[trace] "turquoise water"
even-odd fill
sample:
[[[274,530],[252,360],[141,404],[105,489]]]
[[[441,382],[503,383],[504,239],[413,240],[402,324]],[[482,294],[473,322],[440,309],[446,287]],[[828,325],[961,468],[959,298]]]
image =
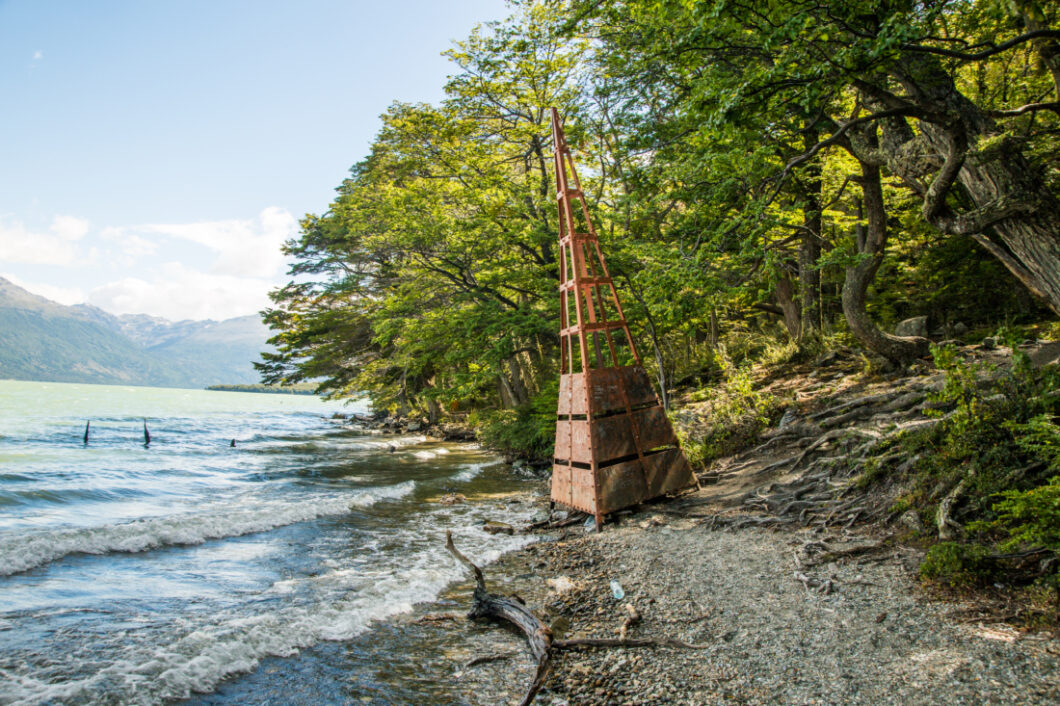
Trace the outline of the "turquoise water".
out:
[[[443,550],[444,529],[451,528],[464,548],[486,562],[526,541],[518,537],[491,537],[479,527],[486,518],[523,522],[532,510],[495,498],[450,507],[434,501],[448,489],[471,495],[526,488],[495,457],[473,447],[430,442],[419,436],[374,436],[354,431],[330,415],[359,409],[313,397],[130,387],[0,381],[0,704],[72,703],[158,703],[214,691],[225,681],[255,671],[263,659],[290,658],[302,650],[354,639],[378,620],[435,597],[464,572]],[[152,435],[149,447],[143,444],[144,419]],[[91,421],[89,444],[82,443],[86,419]]]

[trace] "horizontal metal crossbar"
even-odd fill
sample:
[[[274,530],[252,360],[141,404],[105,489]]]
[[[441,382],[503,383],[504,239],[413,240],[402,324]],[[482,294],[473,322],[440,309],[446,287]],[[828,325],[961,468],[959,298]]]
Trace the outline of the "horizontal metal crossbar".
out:
[[[583,287],[597,286],[604,285],[610,285],[613,280],[609,277],[582,277],[578,283]],[[567,291],[575,288],[575,280],[568,280],[568,281],[560,285],[560,291]]]
[[[617,320],[587,323],[571,326],[560,331],[560,336],[566,336],[576,334],[579,330],[587,332],[606,330],[624,329],[627,325],[624,319]]]

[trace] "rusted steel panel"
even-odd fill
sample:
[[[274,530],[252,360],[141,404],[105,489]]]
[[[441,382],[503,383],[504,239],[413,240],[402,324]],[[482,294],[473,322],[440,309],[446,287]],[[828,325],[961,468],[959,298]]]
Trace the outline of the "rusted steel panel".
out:
[[[687,487],[695,483],[695,479],[684,455],[679,448],[675,448],[646,456],[645,461],[647,479],[648,497],[657,497],[671,491]]]
[[[625,366],[615,369],[622,379],[630,405],[634,407],[651,403],[657,403],[657,397],[647,374],[641,366]]]
[[[592,463],[592,454],[589,437],[589,424],[587,420],[558,420],[556,427],[556,438],[555,459],[566,460],[587,464]]]
[[[597,462],[602,465],[612,460],[636,454],[637,451],[629,417],[626,413],[593,420],[593,434],[595,441]]]
[[[587,415],[585,385],[585,373],[577,373],[573,374],[561,374],[560,383],[557,414],[562,415]]]
[[[572,475],[572,506],[590,513],[594,513],[596,508],[595,487],[592,469],[585,469],[574,467]]]
[[[647,489],[641,463],[638,459],[600,469],[601,501],[601,512],[607,513],[636,504],[648,498]]]
[[[554,464],[550,499],[574,509],[591,514],[595,513],[595,489],[591,469],[573,468],[563,464]]]
[[[632,412],[638,430],[641,450],[645,453],[658,447],[676,445],[677,440],[667,416],[661,405],[657,405]]]
[[[627,408],[623,393],[622,381],[616,368],[603,368],[588,371],[590,388],[593,400],[593,408],[594,414],[600,414]]]
[[[571,446],[571,430],[569,420],[558,420],[556,426],[554,457],[555,459],[565,461],[570,460]]]
[[[554,464],[553,467],[550,498],[554,501],[562,503],[566,505],[571,505],[572,496],[571,493],[571,474],[568,466],[561,464]]]

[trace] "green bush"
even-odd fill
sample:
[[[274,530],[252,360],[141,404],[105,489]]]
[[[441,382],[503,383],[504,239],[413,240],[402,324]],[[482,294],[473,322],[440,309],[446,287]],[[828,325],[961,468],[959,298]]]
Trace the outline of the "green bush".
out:
[[[476,429],[479,440],[487,447],[502,453],[509,459],[521,458],[538,463],[551,461],[554,449],[558,379],[544,388],[529,404],[513,409],[480,411],[473,414],[469,421]]]
[[[1008,540],[1001,546],[1012,549],[1023,544],[1050,550],[1055,553],[1060,552],[1060,475],[1052,477],[1048,483],[1025,491],[1010,490],[999,494],[1003,499],[992,507],[997,514],[995,524],[1007,532]]]
[[[734,453],[748,446],[769,423],[774,415],[783,407],[783,401],[767,392],[756,390],[750,365],[735,365],[727,355],[725,347],[719,347],[718,361],[724,375],[724,381],[714,389],[704,390],[698,401],[706,400],[708,404],[704,419],[675,426],[686,456],[694,468],[701,468],[712,459]]]
[[[953,587],[965,587],[988,582],[996,570],[996,566],[985,547],[975,544],[962,544],[954,542],[942,542],[931,547],[919,569],[920,576],[925,579],[947,584]]]

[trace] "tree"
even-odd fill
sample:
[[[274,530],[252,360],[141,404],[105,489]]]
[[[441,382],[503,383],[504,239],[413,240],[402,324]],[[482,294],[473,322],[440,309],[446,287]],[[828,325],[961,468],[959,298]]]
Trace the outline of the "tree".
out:
[[[688,210],[733,215],[694,237],[723,248],[737,234],[750,261],[792,262],[787,239],[773,235],[778,229],[797,228],[805,234],[799,266],[774,267],[772,277],[779,307],[793,332],[796,308],[804,321],[813,309],[813,244],[823,244],[823,202],[835,198],[819,191],[821,164],[856,130],[874,126],[881,132],[875,153],[857,152],[859,160],[883,167],[921,200],[921,217],[945,233],[973,237],[1054,308],[1060,307],[1060,212],[1055,208],[1056,162],[1051,146],[1056,137],[1055,102],[1041,101],[1044,90],[1056,96],[1056,19],[1028,3],[1015,3],[1008,13],[987,2],[946,1],[913,4],[872,0],[807,4],[786,0],[763,3],[731,0],[708,4],[672,2],[573,2],[567,31],[586,33],[601,42],[601,60],[629,98],[624,106],[631,132],[653,144],[652,156],[668,175],[683,169],[684,188],[694,193]],[[921,344],[898,345],[868,332],[861,296],[843,299],[858,320],[850,324],[866,346],[894,359],[904,359]],[[991,118],[1024,121],[1022,135],[1009,135]],[[976,73],[987,76],[979,83],[1004,90],[966,90]],[[1028,58],[1036,51],[1050,72],[1036,71]],[[847,272],[861,278],[877,268],[852,267]],[[735,194],[725,183],[734,177],[743,187]],[[796,288],[786,274],[797,273],[801,284]],[[1023,63],[1010,60],[1022,51]],[[791,218],[801,205],[801,220]],[[851,282],[851,291],[866,288]]]

